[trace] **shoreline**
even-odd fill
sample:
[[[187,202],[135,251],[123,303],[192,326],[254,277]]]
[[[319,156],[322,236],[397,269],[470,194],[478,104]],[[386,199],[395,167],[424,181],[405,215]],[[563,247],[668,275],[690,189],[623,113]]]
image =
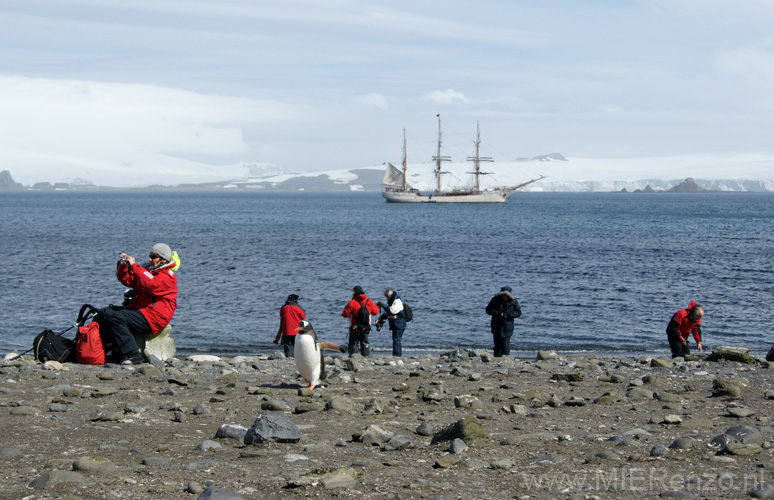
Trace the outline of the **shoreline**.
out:
[[[774,401],[774,363],[756,359],[752,364],[721,360],[612,356],[543,352],[530,358],[494,357],[487,351],[458,349],[435,355],[413,356],[327,357],[329,378],[324,385],[310,392],[299,378],[292,359],[271,359],[266,355],[221,357],[182,355],[165,362],[133,366],[64,364],[65,371],[51,370],[27,358],[0,363],[0,471],[5,479],[0,495],[7,498],[257,499],[292,498],[443,498],[618,499],[656,495],[684,498],[742,498],[755,488],[774,494],[770,476],[774,450],[771,412]],[[290,421],[300,437],[294,441],[245,445],[244,435],[258,420],[269,417]],[[748,434],[729,434],[730,429],[742,426]]]

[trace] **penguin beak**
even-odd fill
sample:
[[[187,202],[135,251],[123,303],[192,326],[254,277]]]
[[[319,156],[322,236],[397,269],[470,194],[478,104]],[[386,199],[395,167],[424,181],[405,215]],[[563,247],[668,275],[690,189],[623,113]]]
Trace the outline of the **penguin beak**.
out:
[[[298,332],[302,329],[301,326],[299,326],[295,328],[294,331],[294,332]]]

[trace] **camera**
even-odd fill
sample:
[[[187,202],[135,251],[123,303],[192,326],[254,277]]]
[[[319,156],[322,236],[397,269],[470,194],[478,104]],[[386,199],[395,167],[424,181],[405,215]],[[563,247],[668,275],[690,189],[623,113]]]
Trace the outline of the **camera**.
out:
[[[376,326],[376,330],[378,333],[381,329],[384,323],[383,321],[377,321],[375,325]]]
[[[122,257],[119,259],[119,263],[122,265],[127,265],[128,263],[128,259],[126,257]]]

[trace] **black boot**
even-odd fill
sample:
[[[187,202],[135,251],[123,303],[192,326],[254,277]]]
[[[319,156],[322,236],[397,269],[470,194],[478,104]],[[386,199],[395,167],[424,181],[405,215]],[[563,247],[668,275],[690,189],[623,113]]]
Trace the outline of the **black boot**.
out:
[[[121,364],[142,364],[147,362],[146,357],[138,350],[133,350],[123,355],[121,359]]]

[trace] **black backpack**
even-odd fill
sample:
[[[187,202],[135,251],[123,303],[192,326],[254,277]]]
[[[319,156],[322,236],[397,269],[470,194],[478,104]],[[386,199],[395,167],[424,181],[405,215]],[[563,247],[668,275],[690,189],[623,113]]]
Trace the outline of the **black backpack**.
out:
[[[34,338],[33,346],[35,357],[39,362],[43,363],[50,360],[57,361],[62,363],[72,361],[74,353],[75,342],[59,335],[50,330],[45,330]]]
[[[366,307],[369,299],[365,299],[367,300],[362,304],[355,317],[355,321],[353,326],[353,330],[360,332],[371,332],[370,315]]]
[[[413,312],[410,306],[404,302],[403,303],[403,310],[405,318],[405,321],[408,322],[413,321]]]

